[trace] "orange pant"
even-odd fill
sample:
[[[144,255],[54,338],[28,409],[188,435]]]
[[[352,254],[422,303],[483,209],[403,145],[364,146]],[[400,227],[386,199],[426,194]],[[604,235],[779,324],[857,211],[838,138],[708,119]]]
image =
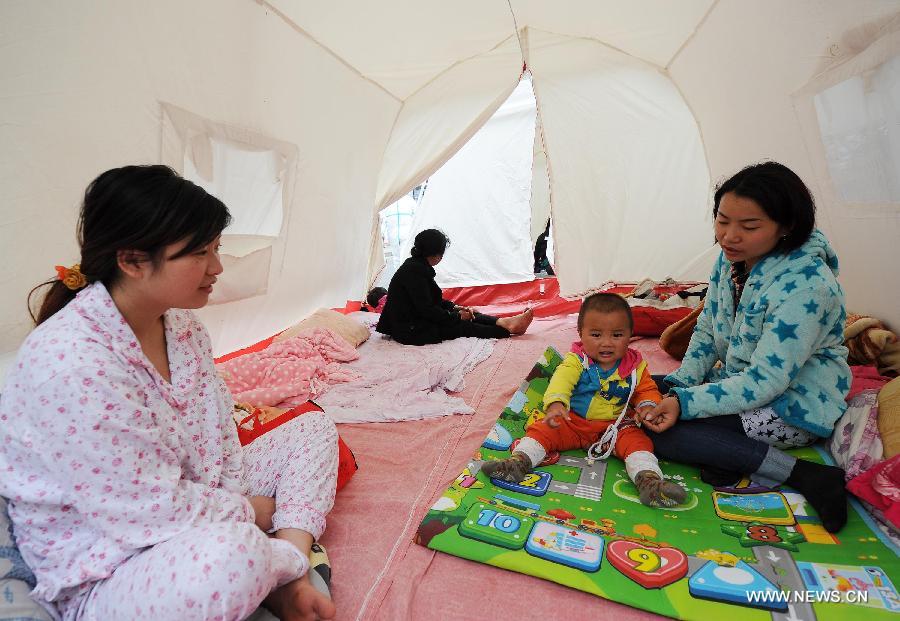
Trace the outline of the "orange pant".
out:
[[[588,420],[570,411],[570,420],[557,418],[560,424],[555,430],[542,420],[527,428],[526,435],[539,442],[547,452],[571,450],[577,448],[586,449],[599,440],[604,431],[616,421],[612,420]],[[625,418],[619,429],[613,453],[623,460],[632,453],[639,451],[653,452],[653,444],[649,437],[629,419]]]

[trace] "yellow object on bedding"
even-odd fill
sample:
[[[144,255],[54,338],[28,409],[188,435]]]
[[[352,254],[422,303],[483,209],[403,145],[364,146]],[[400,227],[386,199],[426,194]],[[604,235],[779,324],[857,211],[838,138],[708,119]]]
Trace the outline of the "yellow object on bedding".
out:
[[[900,453],[900,376],[883,386],[878,395],[878,428],[881,436],[884,452],[884,458],[889,459]]]
[[[311,330],[315,328],[323,328],[330,329],[343,338],[354,347],[358,347],[370,337],[369,329],[361,323],[334,310],[321,308],[307,318],[275,337],[274,341],[279,342],[297,335],[302,332]]]

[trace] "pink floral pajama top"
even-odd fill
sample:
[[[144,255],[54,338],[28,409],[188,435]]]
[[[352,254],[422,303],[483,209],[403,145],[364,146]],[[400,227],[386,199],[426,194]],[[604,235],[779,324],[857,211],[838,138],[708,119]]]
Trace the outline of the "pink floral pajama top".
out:
[[[170,539],[198,524],[227,521],[253,522],[254,514],[241,489],[242,455],[232,417],[232,398],[214,370],[209,334],[190,311],[170,309],[164,317],[172,384],[164,380],[144,355],[134,335],[103,285],[95,282],[26,339],[9,374],[0,402],[0,494],[10,499],[10,515],[23,557],[38,577],[34,597],[47,602],[75,594],[80,586],[108,577],[117,566],[142,549]]]

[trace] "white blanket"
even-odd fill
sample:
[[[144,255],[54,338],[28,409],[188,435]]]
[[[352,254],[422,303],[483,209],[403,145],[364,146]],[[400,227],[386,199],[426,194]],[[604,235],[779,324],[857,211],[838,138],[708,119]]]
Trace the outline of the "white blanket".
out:
[[[419,346],[403,346],[376,333],[358,348],[359,359],[347,364],[347,368],[361,375],[361,379],[330,387],[325,394],[315,400],[336,423],[388,422],[432,418],[455,414],[472,414],[473,410],[461,398],[450,396],[447,392],[458,392],[464,388],[464,376],[492,353],[495,341],[491,339],[461,338],[433,345]]]

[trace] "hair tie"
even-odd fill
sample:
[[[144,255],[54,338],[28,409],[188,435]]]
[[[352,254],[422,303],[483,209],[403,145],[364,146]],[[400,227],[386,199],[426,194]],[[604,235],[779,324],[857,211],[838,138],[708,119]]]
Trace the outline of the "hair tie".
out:
[[[69,290],[76,291],[88,285],[87,280],[80,270],[80,264],[76,263],[69,268],[59,265],[55,266],[57,277]]]

